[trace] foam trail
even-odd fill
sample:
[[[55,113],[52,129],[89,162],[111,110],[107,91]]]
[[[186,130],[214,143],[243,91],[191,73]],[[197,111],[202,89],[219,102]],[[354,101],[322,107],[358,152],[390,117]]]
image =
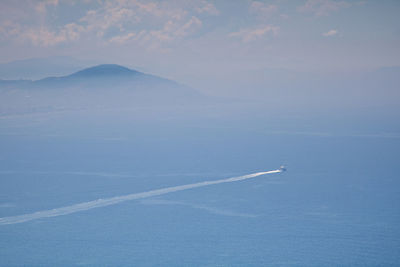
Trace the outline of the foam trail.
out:
[[[218,184],[227,183],[249,179],[266,174],[278,173],[282,170],[272,170],[274,171],[261,172],[235,177],[212,181],[206,181],[192,184],[170,187],[145,192],[113,197],[111,198],[101,199],[53,209],[40,211],[28,214],[0,218],[0,225],[14,224],[21,223],[43,218],[60,216],[106,206],[114,205],[126,201],[145,198],[162,195],[174,192],[195,188]]]

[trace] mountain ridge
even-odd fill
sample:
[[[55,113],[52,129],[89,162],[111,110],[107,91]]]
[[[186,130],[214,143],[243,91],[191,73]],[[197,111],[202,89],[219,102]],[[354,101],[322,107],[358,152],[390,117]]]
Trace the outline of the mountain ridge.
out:
[[[121,75],[125,75],[144,74],[142,73],[117,64],[101,64],[95,66],[86,68],[66,76],[64,77],[84,77],[102,75],[108,75],[112,76],[117,75],[115,76]]]
[[[6,84],[17,83],[40,83],[52,81],[71,80],[96,79],[105,78],[109,79],[122,78],[130,78],[145,77],[151,79],[170,82],[178,85],[179,83],[175,81],[165,78],[154,75],[141,72],[121,65],[115,64],[101,64],[85,68],[82,69],[69,74],[57,76],[50,76],[39,79],[0,79],[0,83]]]
[[[45,83],[57,81],[68,81],[97,80],[104,79],[108,80],[110,79],[114,80],[123,79],[131,79],[140,77],[144,77],[163,80],[167,80],[166,79],[156,76],[140,72],[120,65],[114,64],[101,64],[86,68],[85,68],[67,75],[62,76],[50,77],[45,77],[45,78],[33,81],[35,83]]]
[[[66,76],[50,77],[35,81],[23,80],[0,80],[0,116],[6,114],[19,114],[51,112],[71,110],[92,110],[149,107],[156,109],[165,106],[175,107],[185,105],[202,105],[211,99],[189,87],[167,79],[133,70],[126,67],[114,64],[102,64],[80,70]]]

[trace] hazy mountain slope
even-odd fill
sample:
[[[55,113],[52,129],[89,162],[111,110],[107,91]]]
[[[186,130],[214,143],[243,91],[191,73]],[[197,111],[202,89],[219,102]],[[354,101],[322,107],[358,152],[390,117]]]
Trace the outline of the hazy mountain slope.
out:
[[[2,115],[11,114],[16,114],[34,112],[69,110],[117,108],[158,107],[158,106],[183,105],[202,102],[206,97],[188,87],[166,79],[132,70],[118,65],[108,64],[89,68],[79,71],[67,76],[57,77],[51,77],[35,81],[22,80],[12,81],[0,81],[1,107],[0,111]]]

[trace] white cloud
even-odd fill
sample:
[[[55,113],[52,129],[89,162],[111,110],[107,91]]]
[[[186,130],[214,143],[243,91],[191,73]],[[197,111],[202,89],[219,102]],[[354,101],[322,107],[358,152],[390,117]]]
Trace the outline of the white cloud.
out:
[[[80,35],[84,30],[83,27],[74,23],[70,23],[65,25],[61,30],[57,31],[52,31],[45,27],[27,29],[21,32],[18,38],[22,40],[27,40],[31,41],[34,45],[43,46],[50,46],[67,41],[73,41],[79,39]]]
[[[23,39],[27,39],[31,41],[34,45],[47,46],[53,45],[57,44],[66,40],[66,36],[63,34],[58,34],[54,32],[50,31],[46,28],[42,27],[44,28],[35,29],[31,29],[26,31],[21,34],[20,38]]]
[[[219,15],[219,11],[218,10],[213,4],[206,1],[201,1],[201,6],[195,8],[198,13],[206,13],[212,15]]]
[[[47,9],[47,6],[57,6],[59,2],[58,0],[46,0],[44,1],[40,1],[36,4],[35,9],[38,13],[46,13]]]
[[[176,30],[174,34],[177,36],[183,37],[188,35],[192,33],[196,30],[200,28],[202,25],[202,24],[201,20],[194,16],[192,16],[189,21],[188,21],[183,25]]]
[[[5,20],[0,26],[0,36],[2,36],[4,38],[8,38],[12,36],[16,36],[21,33],[21,28],[19,24],[9,20]]]
[[[179,21],[175,21],[171,20],[167,21],[162,29],[158,30],[154,30],[147,33],[145,31],[139,41],[141,41],[143,44],[150,43],[149,49],[154,49],[160,47],[164,43],[169,43],[178,39],[181,39],[193,33],[202,26],[201,20],[194,16],[193,16],[183,24]]]
[[[136,12],[132,9],[121,6],[111,6],[107,5],[106,7],[95,10],[89,10],[84,17],[83,17],[78,21],[85,26],[86,31],[90,32],[94,32],[97,36],[101,37],[112,27],[118,28],[121,32],[122,31],[126,23],[133,24],[140,22],[140,18],[136,16]]]
[[[261,38],[265,36],[266,34],[271,33],[275,35],[279,32],[279,27],[271,25],[265,25],[257,28],[241,29],[240,31],[231,33],[228,35],[231,37],[240,38],[243,42],[247,43]]]
[[[338,32],[338,31],[334,29],[330,30],[329,31],[322,34],[324,36],[328,37],[329,36],[333,36],[339,33]]]
[[[123,35],[118,35],[113,37],[108,41],[111,43],[123,44],[135,37],[137,35],[133,32],[130,32],[130,33]]]
[[[269,4],[257,1],[253,1],[250,6],[249,9],[250,13],[256,14],[264,18],[269,17],[278,11],[278,7],[277,5]]]
[[[324,16],[328,15],[332,12],[337,11],[343,8],[347,8],[351,6],[352,5],[348,2],[344,1],[326,0],[307,0],[305,4],[297,8],[298,11],[303,12],[312,13],[317,16]]]
[[[124,44],[130,42],[136,42],[144,47],[149,50],[157,49],[161,51],[161,47],[166,44],[182,39],[194,33],[198,29],[202,26],[202,21],[193,15],[190,19],[183,21],[185,22],[171,20],[167,21],[161,29],[153,30],[142,30],[138,33],[131,32],[127,34],[114,36],[108,41],[109,43]]]
[[[133,0],[116,0],[92,1],[91,9],[86,11],[85,15],[66,24],[58,24],[53,21],[57,19],[56,12],[62,12],[63,5],[59,5],[59,0],[45,0],[41,1],[31,0],[25,0],[27,5],[20,5],[4,0],[8,3],[0,3],[0,37],[4,40],[16,40],[31,43],[36,46],[50,46],[83,38],[88,39],[94,39],[98,42],[121,44],[134,41],[149,47],[149,43],[156,42],[153,46],[159,46],[164,43],[180,40],[194,33],[202,27],[202,20],[196,16],[218,15],[219,12],[214,5],[206,1],[197,2],[164,2]],[[69,4],[76,4],[75,0],[69,0]]]
[[[195,16],[187,17],[191,13],[180,6],[169,5],[165,3],[145,2],[144,3],[136,0],[118,0],[108,2],[101,8],[89,11],[80,21],[85,23],[87,32],[95,32],[97,36],[105,38],[107,31],[117,28],[120,33],[113,34],[109,37],[107,42],[122,44],[133,41],[148,47],[159,47],[163,43],[167,43],[188,36],[193,33],[202,26],[201,20]],[[201,11],[209,13],[216,12],[211,6],[204,2]]]

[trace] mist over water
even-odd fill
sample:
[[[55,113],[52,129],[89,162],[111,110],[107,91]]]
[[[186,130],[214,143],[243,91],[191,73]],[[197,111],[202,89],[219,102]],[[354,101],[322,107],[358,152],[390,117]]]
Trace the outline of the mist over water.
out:
[[[51,218],[42,218],[18,224],[0,225],[1,264],[70,265],[129,265],[133,262],[144,266],[163,265],[259,265],[395,265],[399,260],[400,217],[395,203],[399,201],[398,161],[400,144],[397,128],[388,120],[359,119],[353,114],[351,121],[342,114],[331,114],[327,117],[272,113],[250,105],[200,105],[196,106],[135,109],[118,109],[54,112],[2,117],[1,130],[0,217],[17,218],[21,215],[65,207],[98,199],[106,199],[159,189],[212,181],[275,169],[284,163],[289,168],[287,172],[245,181],[219,184],[150,197],[148,203],[136,200]],[[335,120],[335,116],[342,116],[344,120]]]
[[[400,122],[400,40],[399,23],[400,1],[311,0],[287,1],[173,0],[84,0],[0,0],[0,266],[345,266],[400,266]]]

